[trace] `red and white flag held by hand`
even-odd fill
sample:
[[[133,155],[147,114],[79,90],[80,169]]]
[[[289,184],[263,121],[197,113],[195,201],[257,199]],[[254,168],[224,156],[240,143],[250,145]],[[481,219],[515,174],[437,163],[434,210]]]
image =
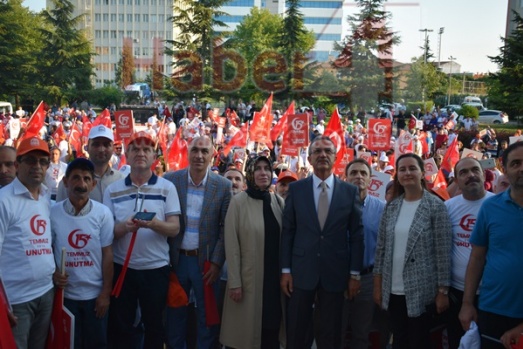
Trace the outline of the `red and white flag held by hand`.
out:
[[[92,126],[103,125],[109,128],[110,129],[112,129],[112,124],[109,110],[107,108],[105,109],[104,109],[100,115],[93,121]]]

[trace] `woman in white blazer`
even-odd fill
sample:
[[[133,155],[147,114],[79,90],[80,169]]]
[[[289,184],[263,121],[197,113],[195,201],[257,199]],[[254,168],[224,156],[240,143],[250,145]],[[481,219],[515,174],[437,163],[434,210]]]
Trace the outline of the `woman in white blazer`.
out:
[[[451,243],[452,233],[450,220],[444,203],[437,197],[425,189],[424,174],[424,164],[420,156],[411,153],[401,155],[397,160],[393,188],[395,197],[385,208],[379,228],[374,271],[374,301],[389,312],[391,328],[393,333],[393,349],[415,349],[427,347],[430,327],[428,310],[434,307],[439,314],[448,308],[448,287],[450,283]]]

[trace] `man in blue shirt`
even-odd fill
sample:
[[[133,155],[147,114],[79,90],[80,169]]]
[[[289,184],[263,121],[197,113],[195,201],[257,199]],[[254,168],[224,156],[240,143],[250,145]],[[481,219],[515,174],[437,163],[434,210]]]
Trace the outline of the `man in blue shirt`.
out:
[[[372,171],[370,165],[364,160],[359,158],[352,161],[345,168],[346,182],[353,184],[359,188],[360,200],[363,206],[362,211],[363,212],[362,219],[364,230],[364,242],[365,246],[363,268],[360,273],[361,279],[361,286],[360,293],[352,299],[347,300],[344,305],[343,328],[342,336],[344,336],[349,322],[352,330],[350,349],[367,349],[369,346],[369,335],[373,322],[378,323],[382,326],[385,321],[386,325],[386,313],[377,307],[373,300],[373,270],[377,236],[380,219],[386,202],[370,195],[367,189],[370,183]],[[386,346],[387,336],[384,332],[379,340]],[[342,337],[342,341],[346,340]]]
[[[518,342],[523,329],[523,267],[523,255],[520,250],[523,245],[523,236],[520,225],[523,221],[523,142],[518,142],[509,146],[503,154],[502,161],[505,173],[510,183],[509,189],[486,200],[480,210],[470,240],[472,244],[472,250],[466,273],[463,303],[459,316],[462,326],[466,331],[470,326],[471,321],[476,321],[482,336],[481,349],[500,348],[509,348]],[[479,285],[479,312],[477,312],[473,302]],[[500,340],[502,344],[496,343]]]

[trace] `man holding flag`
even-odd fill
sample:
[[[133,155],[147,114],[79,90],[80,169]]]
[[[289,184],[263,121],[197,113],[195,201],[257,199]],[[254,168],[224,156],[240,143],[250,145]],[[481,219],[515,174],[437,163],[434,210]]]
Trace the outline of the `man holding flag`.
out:
[[[173,184],[163,178],[157,176],[152,172],[151,167],[156,157],[154,151],[155,141],[144,131],[133,134],[129,140],[127,156],[127,161],[131,168],[130,174],[124,179],[112,183],[105,191],[103,203],[109,207],[115,218],[114,239],[114,267],[115,287],[111,301],[109,324],[109,337],[114,349],[126,349],[133,348],[134,322],[138,301],[141,309],[141,318],[145,327],[144,348],[163,349],[164,330],[163,321],[163,313],[165,309],[169,280],[169,246],[166,238],[176,236],[179,231],[180,204],[176,189]],[[140,213],[140,218],[135,216]]]

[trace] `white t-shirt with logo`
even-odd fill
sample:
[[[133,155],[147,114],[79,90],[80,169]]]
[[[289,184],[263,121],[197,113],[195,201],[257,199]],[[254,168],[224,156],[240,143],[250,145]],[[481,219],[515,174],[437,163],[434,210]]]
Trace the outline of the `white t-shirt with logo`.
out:
[[[68,284],[64,290],[65,297],[74,300],[89,300],[98,297],[102,289],[103,284],[102,263],[102,248],[112,244],[114,231],[114,222],[112,214],[106,206],[91,199],[92,209],[86,216],[73,216],[64,210],[64,201],[59,202],[51,208],[51,225],[56,264],[61,266],[61,249],[65,246],[65,268],[68,275]]]
[[[56,195],[58,186],[60,182],[64,176],[67,169],[67,164],[59,160],[58,164],[51,163],[46,172],[45,183],[49,190],[51,195]]]
[[[6,289],[7,295],[11,304],[19,304],[33,300],[43,295],[53,287],[52,276],[55,270],[55,264],[53,256],[50,222],[50,206],[49,195],[46,187],[42,185],[39,198],[35,200],[24,185],[16,177],[11,184],[0,189],[0,273]]]
[[[486,195],[481,199],[474,201],[467,200],[461,195],[452,198],[445,202],[452,224],[453,235],[452,240],[452,249],[451,286],[459,290],[464,291],[465,275],[472,248],[469,239],[472,233],[478,213],[483,201],[494,194],[486,191]]]

